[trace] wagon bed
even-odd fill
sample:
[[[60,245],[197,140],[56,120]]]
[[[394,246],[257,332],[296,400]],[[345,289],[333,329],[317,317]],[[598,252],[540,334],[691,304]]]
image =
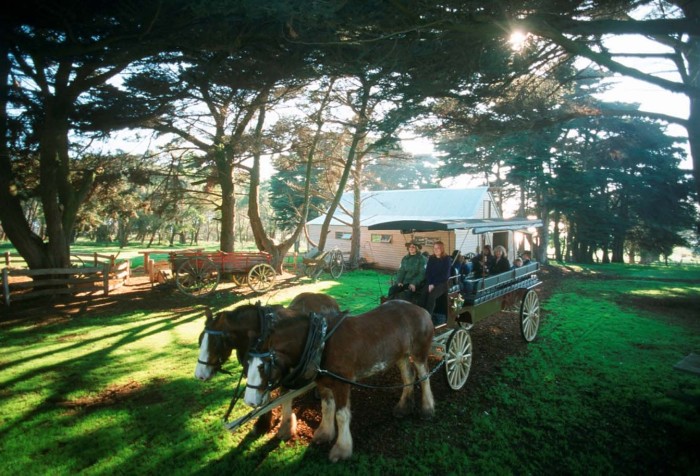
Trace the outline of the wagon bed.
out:
[[[247,284],[255,292],[265,292],[273,285],[276,274],[271,265],[271,254],[264,252],[229,252],[217,251],[213,252],[195,251],[187,252],[171,252],[169,259],[172,270],[178,289],[187,294],[199,297],[209,294],[215,290],[220,280],[222,274],[230,275],[233,282],[237,285]]]

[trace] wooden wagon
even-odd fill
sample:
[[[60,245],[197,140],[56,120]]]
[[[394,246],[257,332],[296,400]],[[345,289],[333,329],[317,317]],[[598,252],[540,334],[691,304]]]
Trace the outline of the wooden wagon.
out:
[[[308,277],[317,278],[325,271],[329,272],[333,278],[339,278],[344,269],[344,258],[342,253],[338,248],[320,253],[316,250],[310,251],[302,260],[304,274]]]
[[[212,293],[217,287],[221,279],[221,275],[229,275],[236,285],[248,285],[252,291],[260,293],[265,292],[273,286],[276,275],[275,271],[271,264],[271,254],[264,252],[235,252],[229,253],[221,251],[212,252],[196,251],[188,252],[171,252],[169,258],[174,281],[180,291],[191,296],[200,297]]]

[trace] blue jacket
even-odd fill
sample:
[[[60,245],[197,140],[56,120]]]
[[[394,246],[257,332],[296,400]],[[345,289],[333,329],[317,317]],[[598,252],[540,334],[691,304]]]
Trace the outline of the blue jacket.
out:
[[[444,283],[449,280],[451,269],[451,257],[446,255],[441,258],[437,258],[434,254],[428,258],[428,262],[426,268],[426,283],[429,285],[435,285]]]

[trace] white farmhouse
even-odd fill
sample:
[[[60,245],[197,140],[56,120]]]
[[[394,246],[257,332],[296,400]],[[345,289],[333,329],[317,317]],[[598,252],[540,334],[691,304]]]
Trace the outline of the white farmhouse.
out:
[[[432,253],[432,244],[438,240],[444,241],[447,253],[459,248],[462,253],[477,253],[484,244],[503,245],[508,251],[509,260],[513,260],[517,251],[514,247],[530,249],[521,230],[542,224],[537,221],[527,220],[504,220],[495,206],[493,198],[487,186],[464,189],[422,189],[361,192],[361,257],[369,263],[381,268],[396,269],[406,251],[405,243],[413,239],[423,244],[423,250]],[[339,248],[347,256],[350,250],[350,239],[352,235],[352,218],[349,213],[353,208],[353,193],[347,192],[343,196],[332,220],[325,249]],[[307,222],[309,236],[312,241],[318,242],[324,215]]]

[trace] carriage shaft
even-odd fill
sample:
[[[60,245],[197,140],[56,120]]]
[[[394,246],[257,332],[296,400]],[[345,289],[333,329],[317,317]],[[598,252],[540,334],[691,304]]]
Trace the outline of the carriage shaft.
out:
[[[266,404],[252,410],[242,417],[231,422],[224,422],[224,427],[228,430],[232,432],[236,431],[239,427],[255,418],[268,412],[284,403],[304,394],[316,386],[315,382],[312,382],[299,389],[289,391],[270,401]]]

